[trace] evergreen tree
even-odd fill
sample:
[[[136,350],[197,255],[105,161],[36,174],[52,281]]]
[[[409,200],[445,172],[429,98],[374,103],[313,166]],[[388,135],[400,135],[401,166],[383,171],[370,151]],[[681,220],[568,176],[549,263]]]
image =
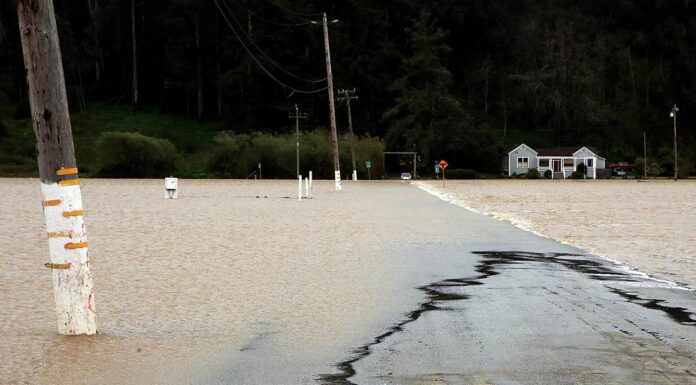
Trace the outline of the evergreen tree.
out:
[[[451,72],[442,64],[441,56],[448,53],[451,49],[444,43],[447,33],[436,26],[429,12],[422,11],[412,27],[408,29],[411,54],[404,62],[403,76],[394,83],[391,89],[398,94],[395,105],[384,113],[383,120],[389,126],[386,142],[390,150],[417,150],[425,160],[434,156],[442,156],[450,150],[446,139],[462,130],[468,118],[460,103],[450,92],[453,84]]]

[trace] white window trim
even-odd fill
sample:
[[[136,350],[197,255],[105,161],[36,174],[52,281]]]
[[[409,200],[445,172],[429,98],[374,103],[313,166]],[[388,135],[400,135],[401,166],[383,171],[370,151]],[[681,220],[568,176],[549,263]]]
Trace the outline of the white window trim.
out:
[[[517,157],[517,169],[529,169],[529,157]],[[526,159],[526,166],[521,166],[521,159]]]

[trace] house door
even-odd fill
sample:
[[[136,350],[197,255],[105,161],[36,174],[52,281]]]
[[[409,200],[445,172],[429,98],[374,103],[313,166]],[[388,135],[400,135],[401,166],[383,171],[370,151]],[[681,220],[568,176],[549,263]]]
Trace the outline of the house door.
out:
[[[561,172],[561,160],[559,159],[555,159],[551,162],[553,162],[553,172]]]

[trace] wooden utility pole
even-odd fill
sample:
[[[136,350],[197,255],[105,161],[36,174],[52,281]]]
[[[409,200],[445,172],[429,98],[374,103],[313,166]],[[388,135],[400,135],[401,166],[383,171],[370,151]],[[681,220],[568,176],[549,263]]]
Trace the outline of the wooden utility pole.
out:
[[[295,115],[289,114],[289,119],[295,119],[296,125],[296,177],[300,177],[299,156],[300,141],[299,124],[299,119],[307,119],[307,113],[299,114],[298,106],[295,103]]]
[[[647,169],[648,165],[647,156],[647,147],[646,134],[644,131],[643,135],[644,153],[644,179],[647,179]]]
[[[358,99],[358,95],[354,95],[356,90],[355,91],[355,87],[353,90],[338,90],[339,97],[339,101],[344,101],[346,102],[348,118],[350,139],[350,143],[352,163],[353,170],[352,173],[352,180],[357,181],[357,171],[355,155],[354,146],[354,139],[352,121],[352,116],[351,112],[350,103],[351,99]]]
[[[77,171],[60,49],[53,4],[52,0],[17,0],[18,18],[28,85],[33,127],[35,135],[43,202],[44,215],[47,227],[50,261],[44,265],[52,270],[59,333],[68,335],[93,334],[97,333],[93,286],[90,270],[80,187]]]
[[[679,109],[675,104],[672,109],[670,115],[673,119],[673,135],[674,157],[674,180],[677,181],[678,179],[678,163],[677,140],[677,127],[676,122]]]
[[[329,102],[330,123],[331,129],[331,139],[333,151],[333,159],[335,175],[335,187],[336,191],[341,191],[340,168],[337,133],[333,86],[331,63],[330,54],[328,28],[327,14],[323,12],[323,29],[325,50],[326,64],[327,79]],[[331,22],[338,22],[335,20]]]
[[[132,68],[133,72],[132,77],[132,109],[135,110],[138,104],[138,79],[137,66],[136,33],[135,10],[135,0],[131,0],[131,14],[132,30],[131,28],[132,36]]]
[[[196,57],[196,74],[197,96],[197,117],[200,122],[203,119],[204,107],[202,62],[200,40],[200,12],[196,11],[194,19],[195,19],[195,35]]]

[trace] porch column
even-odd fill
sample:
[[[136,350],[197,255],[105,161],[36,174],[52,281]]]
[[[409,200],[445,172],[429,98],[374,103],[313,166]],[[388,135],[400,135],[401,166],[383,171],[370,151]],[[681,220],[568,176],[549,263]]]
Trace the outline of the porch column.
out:
[[[596,170],[597,170],[596,166],[597,162],[597,158],[595,156],[593,159],[593,179],[597,179]]]

